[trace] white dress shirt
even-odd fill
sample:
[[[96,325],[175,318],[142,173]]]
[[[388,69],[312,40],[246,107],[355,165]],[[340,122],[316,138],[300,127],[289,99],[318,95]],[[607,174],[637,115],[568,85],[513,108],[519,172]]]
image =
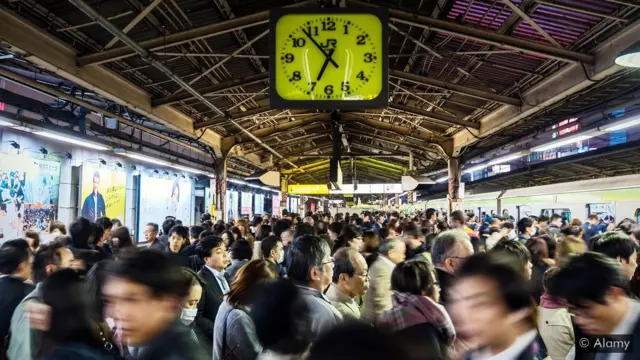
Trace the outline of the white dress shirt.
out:
[[[224,271],[218,271],[212,268],[207,265],[205,265],[206,268],[210,271],[211,271],[215,278],[219,286],[223,293],[223,294],[227,294],[229,292],[230,288],[228,283],[225,277],[224,276]]]

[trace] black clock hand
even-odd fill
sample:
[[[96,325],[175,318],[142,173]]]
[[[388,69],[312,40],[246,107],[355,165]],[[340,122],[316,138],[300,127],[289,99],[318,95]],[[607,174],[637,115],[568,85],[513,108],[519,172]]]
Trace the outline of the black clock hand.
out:
[[[325,57],[329,58],[331,60],[329,60],[335,68],[339,68],[338,64],[334,60],[329,57],[327,53],[317,42],[311,35],[311,34],[304,30],[301,31],[314,43],[314,44],[322,53]]]
[[[322,66],[317,78],[317,81],[320,81],[325,71],[327,66],[332,59],[332,57],[335,51],[335,49],[331,49],[327,55],[325,61]]]

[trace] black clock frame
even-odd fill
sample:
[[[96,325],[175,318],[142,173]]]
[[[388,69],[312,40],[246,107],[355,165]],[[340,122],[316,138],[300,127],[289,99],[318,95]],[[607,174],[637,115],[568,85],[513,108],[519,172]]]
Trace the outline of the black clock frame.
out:
[[[269,100],[271,109],[323,109],[328,110],[378,109],[388,107],[389,95],[389,59],[388,54],[389,24],[389,16],[386,8],[279,8],[270,10],[269,33],[269,58],[270,80]],[[276,71],[272,71],[277,65],[275,28],[278,21],[281,17],[291,14],[310,14],[327,15],[334,14],[338,15],[347,14],[370,14],[376,16],[380,20],[382,28],[381,64],[382,68],[382,89],[376,98],[369,100],[288,100],[281,97],[276,90]]]

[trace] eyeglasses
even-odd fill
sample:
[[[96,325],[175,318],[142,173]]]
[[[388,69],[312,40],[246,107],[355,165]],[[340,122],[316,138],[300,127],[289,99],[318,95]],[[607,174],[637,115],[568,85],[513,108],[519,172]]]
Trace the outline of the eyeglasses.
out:
[[[451,256],[447,258],[456,259],[461,259],[465,260],[469,258],[471,256],[461,257],[455,256]]]
[[[367,273],[362,274],[360,273],[354,273],[354,276],[357,276],[365,278],[369,278],[369,274]]]
[[[335,263],[335,259],[333,258],[330,259],[330,260],[326,262],[322,262],[321,265],[323,266],[327,264],[331,264]]]

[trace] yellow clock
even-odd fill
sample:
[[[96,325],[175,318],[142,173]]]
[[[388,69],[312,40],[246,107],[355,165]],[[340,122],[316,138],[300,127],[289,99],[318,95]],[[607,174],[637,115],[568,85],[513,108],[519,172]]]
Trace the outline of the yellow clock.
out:
[[[283,9],[271,10],[270,23],[271,32],[270,37],[270,102],[272,108],[339,109],[347,109],[382,108],[388,106],[388,16],[385,9]]]

